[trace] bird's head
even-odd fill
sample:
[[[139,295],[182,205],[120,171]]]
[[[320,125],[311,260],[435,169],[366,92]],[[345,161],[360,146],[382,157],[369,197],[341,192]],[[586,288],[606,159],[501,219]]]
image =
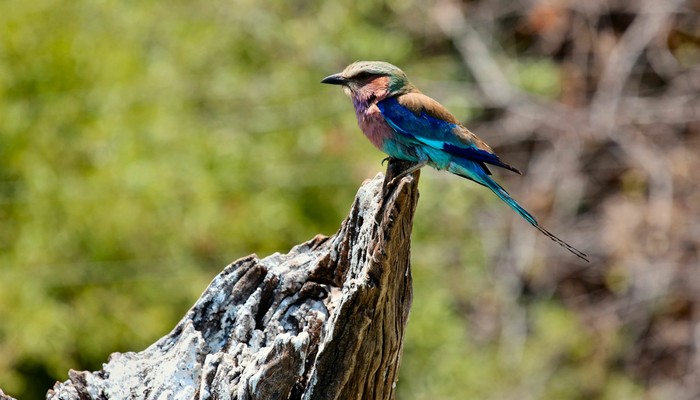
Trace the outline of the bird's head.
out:
[[[385,98],[407,93],[416,90],[402,70],[390,63],[378,61],[359,61],[347,66],[342,72],[324,78],[320,83],[342,85],[346,93],[354,99],[373,100],[379,101]]]

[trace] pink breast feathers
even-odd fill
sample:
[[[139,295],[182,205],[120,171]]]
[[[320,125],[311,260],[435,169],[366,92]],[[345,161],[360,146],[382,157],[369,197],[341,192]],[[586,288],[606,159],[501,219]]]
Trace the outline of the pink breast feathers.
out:
[[[373,104],[364,110],[356,109],[356,114],[359,126],[367,138],[380,150],[384,151],[384,141],[388,138],[392,137],[393,133],[392,129],[385,120],[376,104]]]

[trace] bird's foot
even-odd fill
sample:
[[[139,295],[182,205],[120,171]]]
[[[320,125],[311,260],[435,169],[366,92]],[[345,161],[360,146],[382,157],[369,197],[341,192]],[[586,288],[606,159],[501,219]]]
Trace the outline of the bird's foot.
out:
[[[400,181],[404,177],[414,172],[427,165],[427,162],[421,162],[413,165],[400,173],[394,177],[384,186],[383,190],[384,198],[389,192],[389,188],[395,187]]]
[[[417,163],[398,174],[397,176],[392,179],[391,183],[397,182],[404,177],[418,170],[427,165],[427,161],[422,161],[424,162]]]

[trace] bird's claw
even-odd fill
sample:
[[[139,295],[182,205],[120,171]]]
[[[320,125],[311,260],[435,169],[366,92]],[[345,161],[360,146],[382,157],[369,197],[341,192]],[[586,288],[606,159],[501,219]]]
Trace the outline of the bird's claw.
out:
[[[390,161],[393,158],[391,157],[388,157],[384,158],[381,162],[382,167],[385,163],[386,162]]]

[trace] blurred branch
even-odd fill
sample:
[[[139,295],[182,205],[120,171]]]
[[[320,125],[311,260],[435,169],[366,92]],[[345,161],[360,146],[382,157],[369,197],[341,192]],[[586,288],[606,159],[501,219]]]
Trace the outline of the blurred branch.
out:
[[[639,3],[638,13],[632,25],[627,29],[618,43],[608,55],[602,76],[598,82],[597,89],[590,106],[592,120],[593,124],[603,135],[614,126],[616,115],[624,87],[630,76],[633,66],[652,40],[658,36],[662,29],[668,28],[668,21],[676,9],[680,7],[684,0],[648,0]]]
[[[488,48],[477,32],[466,20],[460,8],[453,1],[445,0],[437,3],[433,11],[433,18],[445,35],[452,39],[460,53],[463,61],[472,71],[479,87],[486,98],[497,105],[505,105],[511,101],[515,93],[507,78],[496,61],[491,56]]]
[[[418,198],[418,174],[401,179],[395,186],[386,187],[385,178],[380,174],[360,188],[349,215],[333,237],[319,236],[295,247],[287,255],[275,254],[261,260],[252,255],[236,261],[219,274],[173,331],[142,352],[113,354],[102,370],[94,373],[70,371],[68,381],[56,384],[46,398],[54,399],[115,398],[156,398],[321,399],[394,399],[405,328],[412,299],[412,282],[409,257],[412,221]],[[388,166],[387,183],[406,167],[406,163],[393,161]]]
[[[583,115],[576,110],[561,104],[543,103],[541,100],[522,91],[511,83],[500,65],[493,56],[478,32],[472,26],[472,22],[465,17],[460,8],[451,0],[443,0],[436,5],[433,15],[433,19],[441,29],[454,43],[461,56],[463,62],[472,71],[477,84],[486,100],[493,105],[505,108],[521,118],[517,124],[520,132],[525,131],[520,123],[530,120],[536,125],[544,124],[566,132],[571,126],[573,121],[583,121]]]

